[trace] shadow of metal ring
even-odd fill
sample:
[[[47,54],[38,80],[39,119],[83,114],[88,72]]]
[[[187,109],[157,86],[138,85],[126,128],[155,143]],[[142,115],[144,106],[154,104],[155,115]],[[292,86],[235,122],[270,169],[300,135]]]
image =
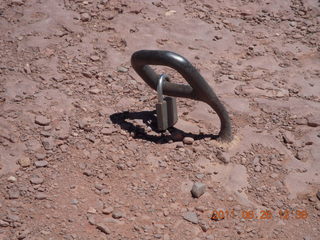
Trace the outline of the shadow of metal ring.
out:
[[[131,63],[134,69],[138,74],[149,86],[155,90],[157,90],[159,75],[148,65],[159,65],[171,67],[181,74],[184,79],[190,84],[188,85],[180,84],[164,81],[163,88],[163,93],[168,96],[188,98],[190,99],[202,101],[210,105],[219,117],[221,125],[218,140],[230,142],[234,138],[232,137],[231,122],[228,113],[210,86],[191,63],[183,57],[173,52],[160,50],[141,50],[134,53],[131,58]]]

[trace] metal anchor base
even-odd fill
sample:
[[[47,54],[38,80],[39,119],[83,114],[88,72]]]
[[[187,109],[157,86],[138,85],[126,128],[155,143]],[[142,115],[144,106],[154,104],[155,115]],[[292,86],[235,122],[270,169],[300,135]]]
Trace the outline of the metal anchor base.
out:
[[[148,65],[161,65],[171,67],[181,74],[184,79],[189,83],[188,85],[172,83],[165,80],[163,84],[163,93],[168,96],[189,98],[190,99],[202,101],[210,105],[219,117],[221,125],[218,140],[230,142],[233,139],[231,127],[231,122],[228,114],[225,108],[216,95],[210,86],[191,63],[183,57],[173,52],[157,50],[141,50],[134,53],[131,58],[131,63],[134,69],[138,74],[149,86],[155,90],[157,90],[159,75]]]

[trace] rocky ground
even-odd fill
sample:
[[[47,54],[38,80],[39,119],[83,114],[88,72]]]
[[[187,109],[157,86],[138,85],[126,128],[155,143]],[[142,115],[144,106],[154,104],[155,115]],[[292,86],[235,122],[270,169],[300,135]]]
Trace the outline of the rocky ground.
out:
[[[288,239],[317,240],[320,234],[320,52],[320,3],[316,0],[171,0],[165,1],[81,0],[1,0],[0,5],[0,187],[0,240],[27,239],[33,240],[132,239],[193,239]],[[217,116],[206,104],[186,99],[178,99],[179,120],[174,129],[162,134],[155,130],[154,117],[156,94],[133,70],[130,63],[132,53],[141,49],[162,49],[177,52],[193,63],[213,88],[230,113],[235,140],[228,144],[211,139],[209,134],[217,134],[220,128]],[[158,72],[168,73],[174,82],[184,82],[178,74],[169,68],[157,67]]]

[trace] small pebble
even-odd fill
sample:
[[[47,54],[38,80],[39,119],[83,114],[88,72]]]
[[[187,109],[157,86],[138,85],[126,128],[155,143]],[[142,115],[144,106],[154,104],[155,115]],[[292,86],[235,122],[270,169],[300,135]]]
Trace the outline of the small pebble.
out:
[[[26,167],[30,166],[31,162],[29,158],[27,157],[22,157],[20,160],[19,158],[19,162],[20,166],[25,167]]]
[[[7,180],[12,183],[16,182],[17,180],[17,178],[13,176],[10,176],[10,178],[9,176]]]
[[[89,207],[87,211],[87,213],[94,214],[97,212],[95,208],[91,207]]]
[[[45,193],[39,192],[35,195],[35,199],[39,200],[43,200],[47,198],[47,195]]]
[[[50,124],[51,120],[48,118],[41,115],[37,116],[36,115],[35,122],[35,123],[42,126],[46,126]]]
[[[105,207],[104,209],[103,207],[102,213],[105,214],[111,214],[113,212],[113,208],[111,207]]]
[[[31,179],[30,177],[30,182],[33,184],[42,184],[44,181],[45,180],[41,177],[32,177]]]
[[[1,220],[0,221],[0,227],[8,227],[9,225],[9,223],[5,221]]]
[[[119,67],[118,67],[117,71],[120,72],[124,73],[128,72],[128,68],[121,66]]]
[[[48,164],[48,162],[44,160],[40,161],[37,161],[33,164],[37,167],[46,167]]]
[[[110,234],[112,232],[110,230],[105,224],[101,223],[97,223],[96,225],[97,229],[98,229],[102,232],[106,234]]]
[[[191,193],[194,198],[198,198],[205,193],[206,185],[202,183],[198,182],[195,182],[193,185],[192,190],[191,188]]]
[[[187,212],[183,214],[183,219],[184,219],[194,224],[198,224],[199,221],[196,213],[192,212]]]
[[[187,145],[192,145],[194,141],[195,140],[191,137],[184,137],[183,139],[183,143]]]
[[[124,216],[122,212],[119,211],[115,211],[112,213],[112,217],[115,219],[119,219],[123,217]]]
[[[96,88],[91,88],[90,90],[89,88],[89,93],[94,94],[98,94],[102,91],[100,89]]]
[[[89,13],[82,13],[80,17],[83,22],[86,22],[91,20],[91,17]]]
[[[97,55],[94,55],[90,56],[90,58],[92,61],[96,61],[100,60],[100,57]]]

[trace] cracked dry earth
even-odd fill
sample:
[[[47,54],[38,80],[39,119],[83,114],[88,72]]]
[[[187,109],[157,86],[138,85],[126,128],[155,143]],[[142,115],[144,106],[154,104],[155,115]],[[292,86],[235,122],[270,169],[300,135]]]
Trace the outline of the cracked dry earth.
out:
[[[320,239],[320,54],[320,3],[316,0],[171,0],[165,1],[81,0],[0,0],[0,7],[0,187],[0,240],[26,239],[30,240],[135,239],[191,240],[236,239],[290,239],[313,240]],[[175,127],[164,133],[157,133],[154,118],[156,95],[133,70],[130,63],[131,53],[142,49],[159,49],[173,51],[187,58],[202,74],[225,105],[232,119],[234,140],[228,144],[212,139],[210,134],[217,134],[220,126],[218,117],[207,104],[185,99],[177,98],[179,119]],[[169,74],[173,82],[185,82],[174,70],[157,66],[157,72]],[[200,192],[197,199],[191,195],[191,189],[196,181]]]

